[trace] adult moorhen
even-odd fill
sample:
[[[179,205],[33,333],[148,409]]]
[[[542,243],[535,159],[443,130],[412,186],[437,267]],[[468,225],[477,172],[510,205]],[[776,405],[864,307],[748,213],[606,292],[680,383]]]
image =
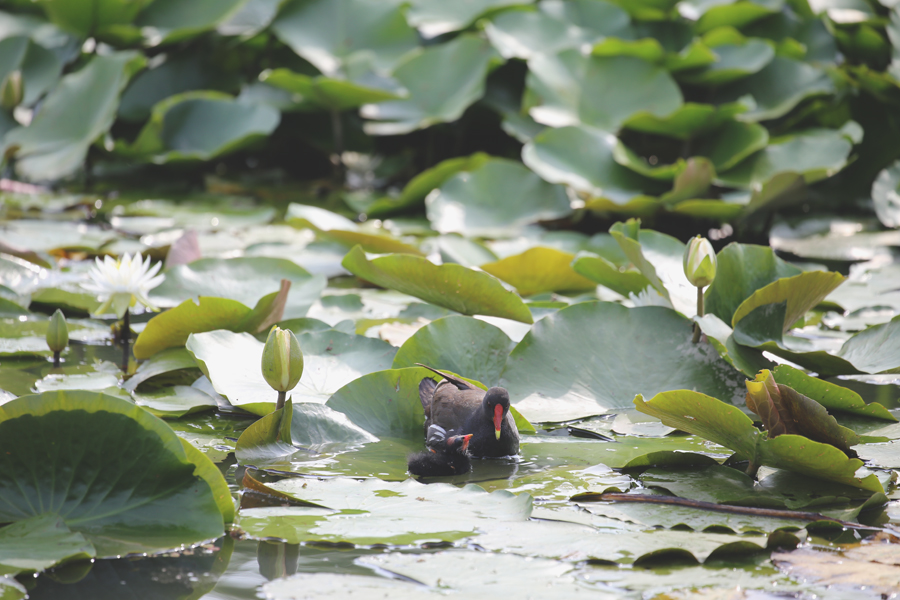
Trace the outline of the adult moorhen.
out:
[[[408,460],[408,470],[411,474],[421,476],[444,476],[465,474],[471,470],[471,463],[467,450],[472,434],[448,436],[446,430],[437,425],[430,425],[426,442],[427,450],[410,456]]]
[[[509,411],[510,402],[507,390],[499,387],[490,388],[487,392],[461,379],[421,364],[417,364],[443,377],[444,381],[436,384],[432,378],[424,378],[419,384],[419,394],[426,418],[425,424],[426,432],[433,423],[439,425],[450,432],[465,432],[474,434],[468,448],[474,457],[498,457],[514,455],[519,452],[519,434],[513,417]]]

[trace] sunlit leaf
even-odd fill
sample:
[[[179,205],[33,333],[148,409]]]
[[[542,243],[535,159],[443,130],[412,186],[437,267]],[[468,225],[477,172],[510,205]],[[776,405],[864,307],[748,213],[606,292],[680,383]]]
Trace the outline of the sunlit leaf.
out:
[[[576,292],[594,289],[595,283],[574,271],[571,266],[574,255],[551,248],[543,247],[534,247],[518,255],[510,256],[498,261],[482,264],[481,269],[514,286],[523,297],[546,292]]]
[[[379,257],[369,260],[361,248],[357,246],[347,254],[342,265],[359,277],[375,284],[417,297],[438,306],[442,306],[470,316],[476,314],[507,318],[525,323],[532,323],[533,319],[530,312],[519,296],[507,290],[492,276],[456,264],[435,265],[426,259],[410,255],[396,254]]]
[[[707,344],[691,344],[691,322],[670,309],[655,307],[629,309],[612,303],[589,302],[570,306],[538,321],[510,355],[500,383],[509,390],[511,400],[524,416],[534,422],[570,420],[630,407],[636,394],[684,388],[702,390],[739,404],[744,396],[744,376],[719,357],[715,349]]]

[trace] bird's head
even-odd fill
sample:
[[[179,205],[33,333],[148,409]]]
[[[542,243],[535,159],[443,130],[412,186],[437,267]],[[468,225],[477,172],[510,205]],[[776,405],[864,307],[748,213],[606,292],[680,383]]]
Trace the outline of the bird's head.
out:
[[[501,426],[505,417],[509,410],[510,402],[508,391],[500,387],[492,387],[486,393],[483,400],[483,407],[488,416],[492,421],[494,425],[496,439],[499,439],[501,435]]]

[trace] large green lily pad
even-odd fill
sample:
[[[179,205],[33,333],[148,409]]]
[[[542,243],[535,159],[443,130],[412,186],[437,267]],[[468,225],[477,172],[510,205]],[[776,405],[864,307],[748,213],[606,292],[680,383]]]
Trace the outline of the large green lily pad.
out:
[[[253,104],[238,102],[227,94],[209,91],[192,91],[168,97],[154,106],[149,120],[132,145],[120,141],[116,150],[127,156],[138,158],[156,163],[190,160],[208,160],[233,152],[270,134],[280,122],[280,114],[273,108],[263,104]]]
[[[311,305],[320,295],[327,283],[324,276],[311,274],[290,260],[264,257],[239,257],[230,259],[208,258],[200,259],[186,265],[181,265],[165,272],[165,281],[151,292],[151,298],[160,307],[175,306],[188,299],[196,299],[202,296],[228,298],[238,301],[248,306],[253,306],[265,296],[280,289],[280,280],[286,279],[291,282],[282,318],[287,319],[303,317]]]
[[[554,127],[583,124],[614,133],[630,116],[644,112],[663,117],[678,109],[682,103],[681,91],[664,69],[643,60],[629,56],[604,57],[591,55],[586,56],[577,50],[568,50],[552,56],[536,55],[528,61],[527,91],[535,100],[528,113],[538,122]],[[623,81],[630,81],[630,85],[619,85]]]
[[[732,324],[736,326],[743,318],[760,307],[770,304],[785,303],[785,312],[781,331],[786,332],[808,311],[814,307],[846,279],[838,273],[821,271],[810,271],[790,277],[782,278],[756,290],[737,307],[732,318]]]
[[[548,183],[520,163],[511,160],[495,158],[468,172],[458,173],[443,183],[438,192],[434,192],[426,198],[427,215],[434,229],[442,233],[456,232],[470,236],[495,236],[518,232],[523,226],[542,220],[551,220],[564,217],[571,213],[570,203],[563,187]],[[515,198],[517,202],[509,202],[508,198]]]
[[[347,254],[342,263],[345,268],[359,277],[375,284],[423,299],[427,302],[469,315],[477,314],[507,318],[529,324],[533,322],[531,313],[518,295],[505,289],[499,281],[491,276],[456,264],[436,265],[424,258],[410,255],[394,254],[368,260],[362,248],[356,246]]]
[[[559,128],[548,128],[534,137],[522,150],[522,159],[525,164],[547,181],[571,186],[577,190],[622,205],[645,193],[659,194],[665,190],[663,186],[619,164],[613,154],[618,141],[613,135],[591,127],[581,126],[568,126]]]
[[[391,75],[409,92],[409,98],[367,105],[362,108],[360,115],[373,121],[365,124],[365,132],[371,135],[394,135],[403,134],[435,124],[457,120],[469,106],[483,95],[485,82],[488,73],[498,61],[496,53],[487,42],[478,37],[470,35],[461,35],[454,40],[443,44],[431,46],[411,53],[397,67]],[[441,77],[435,78],[430,75],[440,71]]]
[[[60,516],[49,513],[44,513],[21,520],[0,529],[0,575],[31,571],[42,571],[54,565],[68,560],[89,559],[97,555],[94,546],[80,533],[71,531]]]
[[[576,272],[570,266],[574,258],[573,254],[552,248],[538,246],[530,249],[522,253],[480,265],[482,270],[493,275],[515,287],[521,296],[529,296],[545,292],[574,293],[592,290],[596,287],[595,283]]]
[[[771,248],[765,246],[731,243],[717,254],[717,269],[716,278],[705,293],[706,312],[714,314],[727,324],[732,323],[732,318],[739,306],[757,290],[779,279],[799,275],[801,270],[777,257]]]
[[[744,376],[721,358],[711,345],[691,343],[691,322],[672,310],[660,307],[628,308],[607,302],[586,302],[565,308],[538,321],[510,355],[500,383],[509,390],[512,402],[521,413],[532,422],[563,421],[630,408],[634,395],[683,388],[703,390],[735,403],[742,403],[744,392]]]
[[[55,179],[71,174],[81,166],[92,143],[109,129],[115,117],[119,100],[119,94],[133,74],[143,66],[144,59],[135,52],[129,51],[95,57],[79,71],[66,75],[44,101],[41,109],[29,126],[18,128],[6,134],[3,144],[6,149],[13,150],[17,159],[16,168],[19,173],[31,179],[44,180]]]
[[[191,334],[222,329],[241,332],[246,331],[257,332],[262,331],[281,319],[284,299],[284,292],[272,292],[262,297],[253,309],[235,300],[225,298],[199,297],[196,301],[190,299],[152,318],[138,336],[133,345],[134,356],[138,359],[146,359],[162,350],[184,346]]]
[[[875,476],[870,474],[861,478],[855,476],[856,472],[862,465],[862,461],[850,458],[836,447],[814,441],[802,436],[785,434],[769,439],[754,426],[752,420],[736,407],[696,391],[678,390],[659,393],[646,403],[640,395],[634,399],[635,406],[642,412],[658,417],[667,425],[698,435],[734,450],[740,458],[750,460],[751,464],[764,465],[795,471],[807,475],[869,490],[873,492],[884,492],[881,484]]]
[[[287,394],[296,402],[312,402],[323,403],[344,385],[364,375],[390,367],[396,349],[383,341],[345,333],[330,329],[326,331],[303,333],[297,337],[304,356],[304,369],[299,384]],[[211,381],[215,390],[227,398],[233,404],[261,416],[270,413],[278,395],[265,381],[261,372],[261,360],[264,344],[249,334],[219,330],[191,335],[186,346]]]
[[[436,320],[421,328],[400,347],[393,361],[392,369],[412,367],[417,363],[425,364],[440,370],[459,373],[488,385],[496,385],[509,355],[515,344],[502,330],[481,320],[464,316],[450,316]]]
[[[847,340],[837,355],[851,363],[859,370],[867,373],[896,372],[900,369],[900,337],[898,333],[900,329],[900,317],[894,317],[890,322],[865,329]]]
[[[0,487],[6,503],[0,510],[0,521],[15,522],[42,515],[60,515],[70,530],[83,534],[93,545],[98,556],[157,551],[221,536],[227,516],[218,502],[231,503],[225,480],[208,458],[183,443],[164,422],[129,402],[97,393],[70,391],[24,396],[0,406],[0,426],[4,450],[0,455]]]
[[[323,480],[305,479],[286,479],[270,487],[303,501],[315,503],[328,509],[299,507],[281,508],[260,508],[241,511],[241,526],[250,536],[264,538],[273,537],[296,543],[307,541],[349,542],[356,544],[418,544],[440,540],[454,541],[478,535],[479,528],[492,521],[523,523],[530,515],[532,499],[528,494],[515,495],[505,491],[488,493],[474,484],[461,489],[449,484],[438,483],[426,485],[413,480],[397,483],[374,479],[356,480],[345,478]]]
[[[347,64],[363,56],[372,61],[375,67],[381,70],[390,70],[404,54],[417,47],[417,34],[406,22],[399,2],[391,1],[375,3],[363,0],[293,0],[285,4],[271,27],[278,38],[329,77],[346,69]]]

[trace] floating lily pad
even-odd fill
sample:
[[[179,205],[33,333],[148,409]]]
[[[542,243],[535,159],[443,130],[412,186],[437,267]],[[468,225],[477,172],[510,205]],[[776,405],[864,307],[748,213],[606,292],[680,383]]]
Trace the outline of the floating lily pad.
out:
[[[420,31],[425,38],[432,38],[447,33],[463,29],[481,15],[488,12],[519,4],[522,0],[471,0],[455,3],[447,3],[440,0],[413,0],[410,4],[407,14],[407,19],[409,23]]]
[[[123,388],[129,391],[134,391],[142,384],[156,377],[178,371],[197,368],[193,358],[189,352],[182,348],[171,348],[171,349],[160,352],[140,364],[133,375],[123,384]]]
[[[634,399],[635,406],[642,412],[658,417],[667,425],[698,435],[732,449],[743,459],[749,459],[751,463],[796,471],[803,474],[876,492],[883,492],[882,486],[873,474],[858,479],[854,474],[863,465],[861,460],[848,458],[842,451],[832,446],[814,441],[799,435],[782,435],[769,439],[762,439],[764,435],[757,430],[752,421],[738,408],[701,393],[685,390],[661,392],[646,403],[640,395]]]
[[[801,270],[777,257],[770,247],[745,244],[731,243],[717,254],[717,271],[716,278],[705,293],[706,311],[714,314],[727,324],[732,323],[732,317],[739,306],[757,290],[780,279],[799,275]]]
[[[302,334],[297,337],[304,356],[304,369],[299,384],[287,394],[296,402],[312,402],[323,403],[341,387],[365,374],[390,367],[396,350],[386,342],[331,330]],[[278,394],[264,381],[260,365],[264,344],[249,334],[219,330],[191,335],[186,346],[212,382],[214,389],[236,406],[262,416],[271,413]]]
[[[97,556],[156,551],[217,537],[225,530],[218,495],[231,505],[225,481],[212,463],[197,451],[191,453],[164,422],[129,402],[95,393],[71,391],[21,397],[0,407],[0,426],[6,450],[0,459],[1,484],[7,508],[0,508],[0,521],[13,522],[41,515],[60,515],[71,530],[82,534],[95,546]],[[45,450],[37,449],[51,430],[55,451],[48,456]],[[73,485],[80,490],[76,495],[71,492]]]
[[[0,356],[19,356],[30,355],[53,356],[46,342],[46,336],[49,325],[49,319],[41,316],[17,317],[0,318]],[[104,342],[112,338],[109,328],[94,321],[77,319],[68,320],[69,340],[89,343]]]
[[[412,367],[419,362],[441,370],[459,373],[488,385],[494,385],[499,381],[501,372],[514,345],[508,336],[495,326],[477,319],[461,316],[449,316],[432,322],[420,329],[402,345],[394,358],[392,369]]]
[[[285,218],[289,223],[296,227],[311,227],[321,236],[335,241],[345,246],[351,247],[358,244],[367,252],[380,253],[389,253],[393,252],[423,255],[419,249],[388,234],[378,231],[364,229],[345,217],[317,207],[293,203],[288,206]]]
[[[900,341],[897,333],[900,328],[900,317],[895,317],[888,323],[871,327],[860,332],[847,340],[837,355],[848,361],[861,371],[869,373],[892,372],[900,372]]]
[[[54,565],[68,560],[89,559],[96,556],[95,547],[80,533],[71,531],[60,516],[48,512],[18,521],[0,529],[0,574],[7,574],[32,571],[40,572]],[[6,598],[1,593],[0,598]]]
[[[384,2],[374,3],[363,0],[293,0],[285,5],[271,26],[278,38],[329,77],[344,69],[347,64],[366,54],[379,70],[390,70],[404,54],[418,46],[416,31],[407,24],[398,2]]]
[[[876,213],[881,223],[888,227],[896,228],[900,226],[900,196],[898,196],[898,187],[900,187],[900,163],[896,162],[879,173],[872,187],[872,197]]]
[[[719,86],[748,76],[761,70],[775,57],[775,50],[772,45],[758,39],[746,40],[743,44],[724,44],[710,48],[716,57],[716,62],[698,72],[682,75],[680,79],[696,85]]]
[[[570,204],[563,187],[548,183],[518,162],[495,158],[468,172],[457,173],[444,183],[437,192],[432,192],[426,199],[426,207],[429,220],[437,231],[444,233],[456,232],[471,236],[493,236],[518,232],[523,226],[542,220],[550,220],[564,217],[571,213]],[[516,197],[516,203],[505,202],[508,197]]]
[[[216,409],[217,405],[216,401],[206,393],[191,386],[178,385],[151,392],[141,393],[133,392],[132,396],[136,404],[144,408],[156,416],[163,418],[179,418],[183,416]]]
[[[672,113],[682,105],[682,96],[678,87],[665,70],[641,59],[628,56],[603,57],[590,55],[586,57],[576,50],[568,50],[553,56],[536,55],[528,61],[527,91],[536,100],[530,107],[529,113],[537,122],[554,127],[583,124],[614,133],[630,116],[643,112],[662,117]],[[633,84],[626,86],[616,84],[626,80]]]
[[[154,106],[149,120],[131,145],[120,141],[116,147],[117,151],[127,156],[159,163],[189,160],[209,160],[235,151],[272,133],[280,120],[280,112],[264,104],[250,104],[239,102],[225,93],[208,91],[191,91],[168,97]]]
[[[780,365],[772,371],[776,381],[793,389],[815,400],[831,411],[838,411],[893,421],[897,421],[896,417],[881,404],[874,402],[866,404],[862,397],[850,389],[808,375],[788,365]]]
[[[200,297],[196,300],[186,300],[177,306],[152,318],[138,336],[132,348],[135,358],[140,359],[147,358],[162,350],[184,346],[191,334],[222,329],[233,331],[251,331],[255,333],[263,330],[281,319],[284,298],[284,289],[262,297],[253,309],[235,300],[223,298]]]
[[[758,308],[768,304],[777,304],[782,302],[786,304],[782,331],[786,332],[808,311],[814,307],[846,279],[838,273],[821,271],[810,271],[789,277],[781,278],[756,290],[737,307],[731,320],[735,326],[746,316]]]
[[[344,267],[359,277],[383,287],[390,288],[422,299],[433,304],[470,315],[476,314],[501,317],[531,324],[533,320],[530,312],[519,296],[507,290],[492,276],[453,264],[435,265],[426,259],[409,255],[395,254],[368,260],[361,248],[357,246],[349,252],[342,263]]]
[[[691,344],[691,322],[670,309],[658,307],[629,308],[606,302],[588,302],[570,306],[540,320],[511,353],[501,380],[517,409],[532,422],[563,421],[610,412],[631,406],[634,395],[682,388],[706,390],[731,402],[741,403],[744,395],[744,376],[719,357],[715,349],[707,344]]]
[[[363,117],[374,121],[365,124],[364,129],[369,135],[398,135],[425,128],[434,124],[458,120],[467,108],[484,94],[485,79],[498,60],[496,53],[488,43],[478,37],[464,34],[452,41],[411,52],[392,72],[393,77],[409,92],[409,98],[366,105],[359,111]],[[430,77],[435,72],[441,72],[441,78]]]
[[[377,87],[371,87],[356,82],[319,76],[311,76],[281,68],[262,73],[260,79],[270,85],[283,89],[300,96],[302,103],[311,105],[315,109],[322,109],[342,111],[358,107],[364,104],[398,99],[400,95],[394,91]]]
[[[532,499],[528,494],[515,495],[505,491],[488,493],[474,484],[460,489],[448,484],[436,483],[427,485],[411,480],[399,483],[370,479],[360,481],[346,478],[319,480],[303,478],[286,480],[270,485],[274,489],[300,500],[328,507],[327,509],[298,507],[282,508],[262,508],[242,510],[240,527],[251,536],[281,538],[290,543],[309,541],[349,542],[356,544],[418,544],[438,540],[453,541],[475,536],[479,528],[492,521],[523,523],[530,515]]]
[[[571,266],[574,255],[551,248],[543,247],[535,247],[517,255],[505,257],[501,260],[480,265],[481,269],[514,286],[523,297],[546,292],[576,292],[592,290],[596,287],[595,283],[574,271]]]
[[[151,292],[151,299],[161,307],[175,306],[190,298],[195,300],[201,296],[231,298],[251,307],[267,295],[279,291],[279,280],[286,279],[292,283],[284,308],[283,319],[303,317],[311,305],[319,296],[326,286],[325,276],[312,275],[291,260],[263,257],[240,257],[228,259],[206,258],[165,271],[165,281]]]
[[[513,10],[503,12],[491,19],[485,26],[485,32],[493,45],[504,58],[517,58],[526,60],[537,54],[554,54],[567,49],[576,48],[597,38],[592,33],[572,24],[554,18],[542,11],[531,11]]]
[[[135,52],[129,51],[93,57],[89,63],[79,71],[66,75],[44,101],[41,109],[29,126],[18,128],[7,133],[3,141],[5,149],[14,149],[17,171],[27,178],[39,180],[57,179],[71,174],[81,166],[92,143],[109,129],[115,117],[120,93],[132,75],[143,66],[144,59]]]
[[[572,263],[572,269],[577,273],[626,297],[632,293],[637,294],[650,285],[649,280],[636,269],[623,269],[605,258],[588,252],[580,252],[575,257]]]
[[[522,152],[523,162],[546,181],[569,185],[578,190],[623,205],[645,192],[661,193],[665,190],[660,184],[640,175],[616,162],[613,152],[618,140],[611,134],[593,128],[572,126],[544,130],[525,145]]]
[[[177,42],[214,28],[233,15],[245,4],[247,0],[199,0],[188,5],[177,0],[155,0],[139,16],[136,23],[151,45]]]

